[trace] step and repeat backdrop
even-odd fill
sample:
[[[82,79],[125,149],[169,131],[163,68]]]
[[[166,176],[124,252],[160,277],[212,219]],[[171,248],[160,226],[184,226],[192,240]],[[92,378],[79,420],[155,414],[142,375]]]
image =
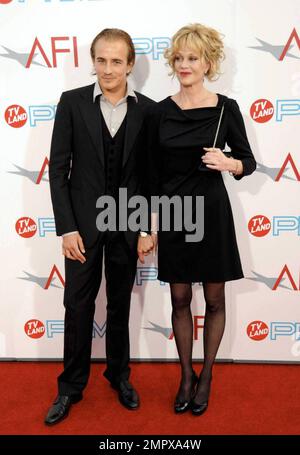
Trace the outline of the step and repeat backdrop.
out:
[[[226,58],[222,66],[222,75],[217,82],[206,84],[209,89],[236,99],[242,111],[247,131],[258,165],[254,175],[238,181],[226,174],[224,178],[232,204],[245,279],[226,284],[227,310],[227,325],[218,358],[239,361],[265,361],[298,362],[300,358],[300,257],[299,253],[300,211],[300,2],[296,0],[275,3],[271,0],[151,0],[0,0],[0,87],[1,275],[0,358],[5,359],[57,359],[62,357],[64,322],[63,294],[64,286],[64,269],[60,238],[56,236],[49,189],[48,166],[50,143],[56,108],[61,92],[95,82],[89,52],[90,42],[104,27],[124,28],[132,37],[136,48],[137,60],[131,79],[137,90],[158,101],[177,91],[178,83],[170,78],[163,54],[173,34],[186,23],[199,22],[214,27],[224,34]],[[144,265],[139,263],[132,298],[130,326],[131,334],[131,355],[133,359],[177,359],[177,353],[171,326],[171,305],[168,285],[157,280],[157,262],[150,256]],[[106,307],[105,284],[103,280],[97,299],[94,326],[93,358],[105,358]],[[201,282],[193,284],[194,359],[203,358],[202,336],[205,308]]]

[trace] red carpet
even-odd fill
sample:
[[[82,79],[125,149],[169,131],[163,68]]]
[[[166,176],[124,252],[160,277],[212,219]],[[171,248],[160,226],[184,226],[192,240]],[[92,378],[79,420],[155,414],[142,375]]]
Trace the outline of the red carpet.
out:
[[[72,406],[69,417],[56,426],[46,427],[43,422],[45,414],[56,394],[56,376],[61,372],[61,363],[5,362],[0,364],[1,398],[1,434],[13,435],[48,434],[78,434],[119,435],[133,434],[190,435],[255,434],[261,435],[270,434],[300,434],[300,389],[299,385],[300,371],[298,365],[215,364],[211,396],[207,412],[198,418],[190,414],[174,415],[172,407],[179,380],[179,365],[166,363],[133,363],[131,380],[139,392],[141,400],[141,408],[137,411],[128,411],[119,404],[116,393],[102,375],[104,364],[92,364],[90,381],[81,402]],[[200,372],[200,365],[195,365],[196,372]]]

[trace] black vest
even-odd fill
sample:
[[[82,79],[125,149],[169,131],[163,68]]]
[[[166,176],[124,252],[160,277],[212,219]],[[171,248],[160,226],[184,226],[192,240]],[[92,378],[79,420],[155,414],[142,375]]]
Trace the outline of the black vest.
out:
[[[127,114],[122,123],[114,137],[112,137],[104,119],[102,112],[101,111],[101,116],[103,136],[104,155],[105,167],[105,194],[110,195],[116,197],[118,196],[118,190],[121,182],[122,166],[124,143],[126,128],[126,124]]]

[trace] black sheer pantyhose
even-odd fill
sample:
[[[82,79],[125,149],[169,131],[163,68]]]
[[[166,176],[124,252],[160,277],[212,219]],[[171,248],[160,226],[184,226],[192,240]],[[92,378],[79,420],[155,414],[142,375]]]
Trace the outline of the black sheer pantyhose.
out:
[[[194,401],[199,404],[207,401],[209,396],[213,364],[224,332],[225,324],[225,282],[211,283],[205,282],[203,286],[206,305],[203,340],[204,344],[204,361]],[[178,401],[190,400],[192,378],[192,357],[193,335],[193,322],[190,305],[192,297],[192,288],[190,283],[170,283],[172,307],[172,324],[177,348],[181,365],[182,375],[181,381],[177,397]]]
[[[176,344],[180,361],[182,377],[176,400],[181,401],[189,401],[190,397],[192,377],[192,356],[193,334],[193,320],[190,306],[192,298],[192,289],[191,284],[181,283],[172,283],[170,284],[172,307],[172,325]]]
[[[212,369],[221,340],[224,332],[225,324],[225,282],[213,283],[207,283],[203,283],[204,294],[206,305],[203,339],[204,347],[204,361],[202,370],[200,376],[194,402],[198,404],[207,402],[209,395],[212,376]]]

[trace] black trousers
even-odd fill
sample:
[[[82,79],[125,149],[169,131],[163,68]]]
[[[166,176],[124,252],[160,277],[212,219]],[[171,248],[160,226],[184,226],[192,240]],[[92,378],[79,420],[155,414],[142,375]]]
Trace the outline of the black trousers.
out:
[[[107,307],[106,334],[106,349],[107,367],[103,375],[112,383],[116,383],[123,379],[128,379],[130,373],[129,362],[129,318],[131,294],[135,278],[137,262],[137,253],[136,246],[131,249],[125,239],[123,232],[106,232],[91,249],[86,248],[85,256],[87,260],[84,264],[65,258],[65,289],[64,296],[65,316],[64,339],[64,371],[58,378],[58,386],[59,394],[66,395],[72,395],[82,392],[88,381],[90,370],[90,360],[91,356],[93,324],[95,309],[95,301],[100,287],[102,275],[103,251],[106,283]]]

